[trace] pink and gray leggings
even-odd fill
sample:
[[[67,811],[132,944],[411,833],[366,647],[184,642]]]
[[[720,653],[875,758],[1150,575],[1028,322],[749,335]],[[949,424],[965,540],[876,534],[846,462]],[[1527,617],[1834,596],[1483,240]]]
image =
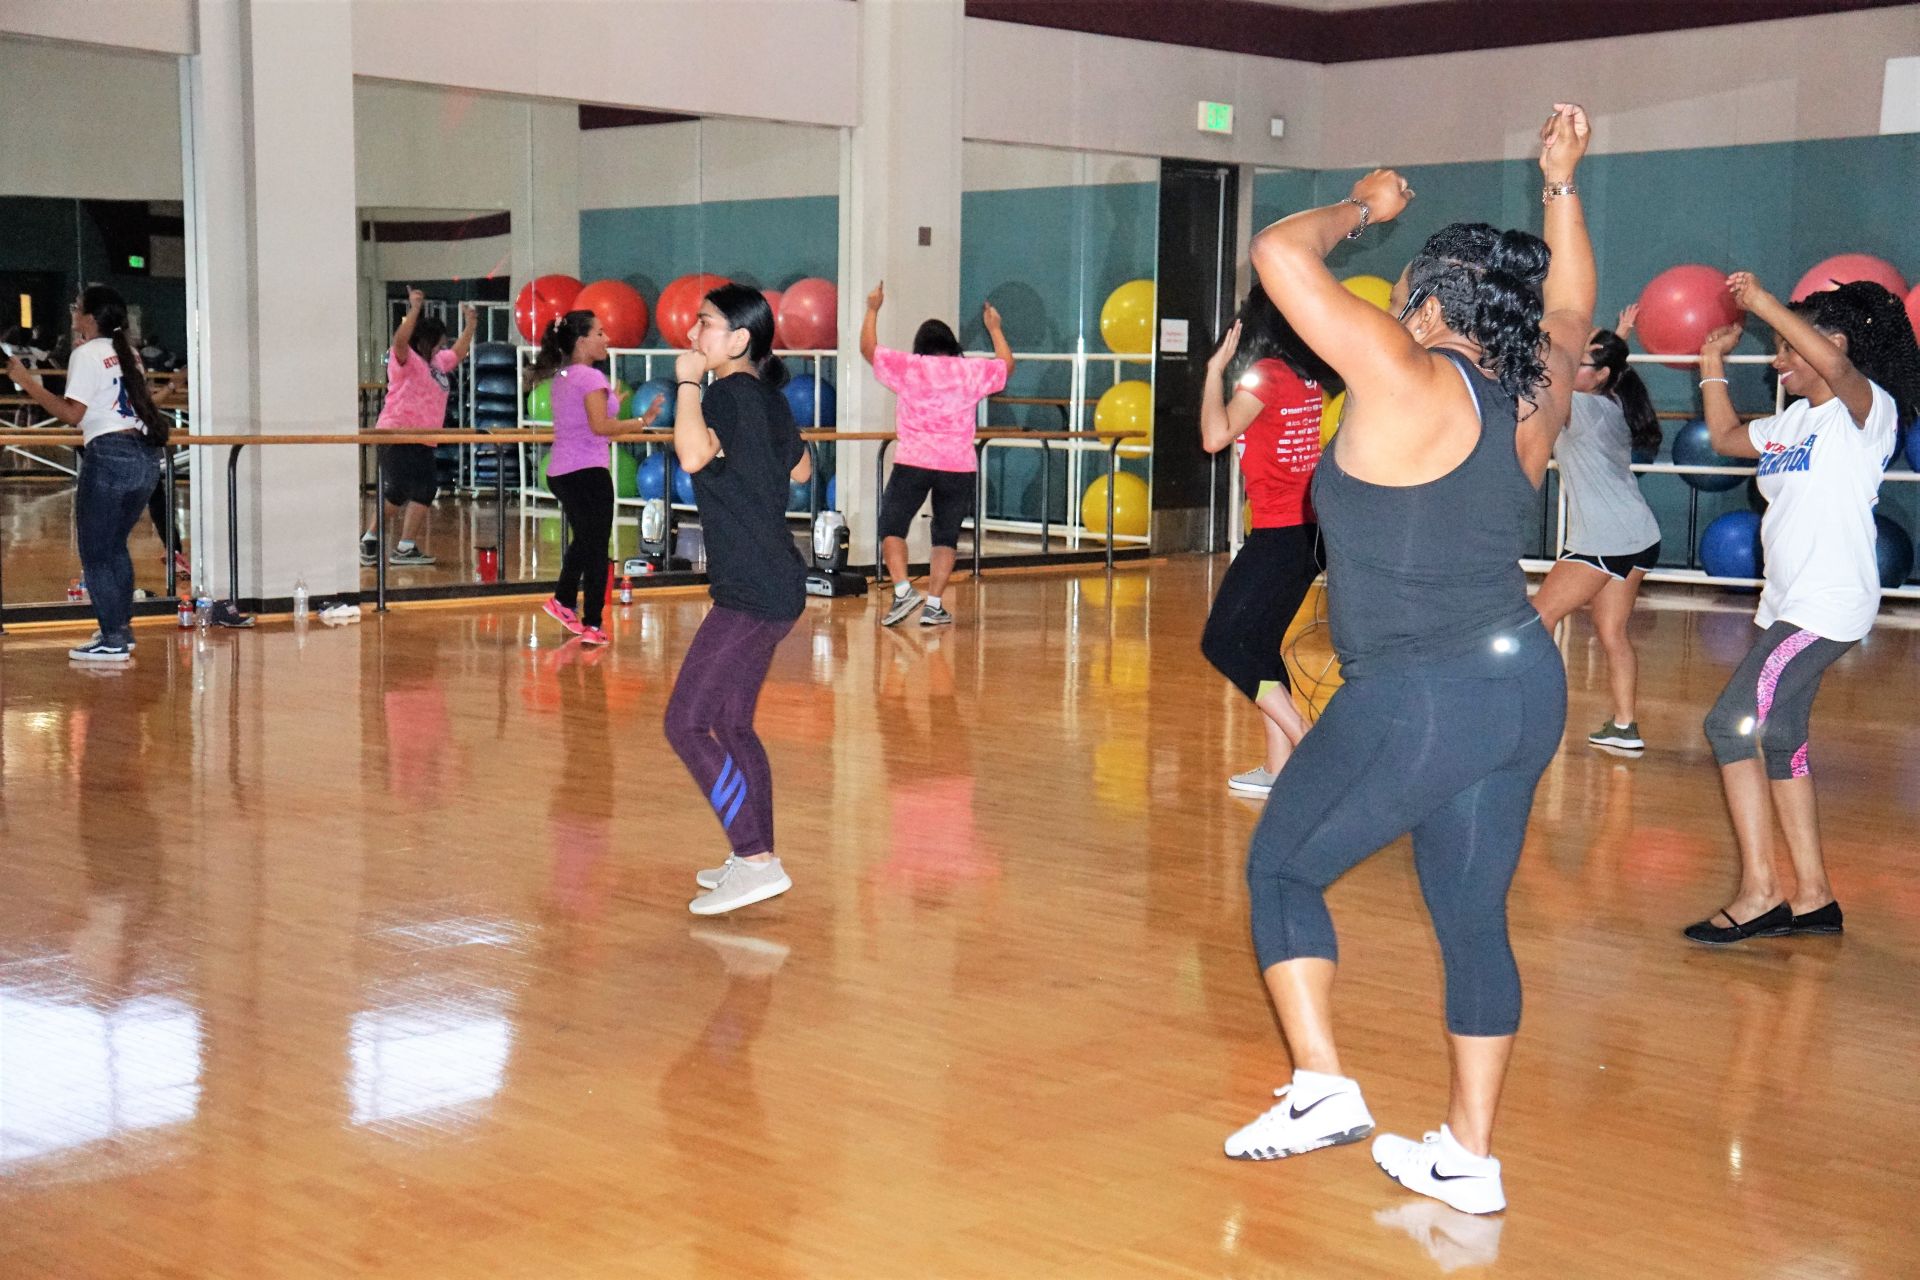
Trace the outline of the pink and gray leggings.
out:
[[[1781,620],[1768,627],[1740,665],[1704,721],[1704,729],[1718,764],[1722,766],[1754,758],[1756,749],[1764,755],[1768,778],[1782,780],[1809,776],[1808,729],[1810,710],[1827,668],[1857,643],[1830,640]]]

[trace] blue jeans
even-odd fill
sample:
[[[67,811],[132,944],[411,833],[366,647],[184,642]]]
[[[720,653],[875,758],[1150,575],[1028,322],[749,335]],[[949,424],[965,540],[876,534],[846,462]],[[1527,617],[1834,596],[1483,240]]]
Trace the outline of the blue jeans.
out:
[[[134,581],[133,563],[127,548],[128,537],[144,515],[160,475],[160,455],[138,431],[120,431],[98,437],[83,449],[77,485],[75,516],[79,556],[102,636],[110,642],[130,640]]]

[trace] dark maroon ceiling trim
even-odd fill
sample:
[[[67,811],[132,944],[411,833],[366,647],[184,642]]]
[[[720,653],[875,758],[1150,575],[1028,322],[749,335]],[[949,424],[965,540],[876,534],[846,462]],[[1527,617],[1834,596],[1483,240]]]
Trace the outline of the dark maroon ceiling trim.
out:
[[[387,243],[457,241],[507,235],[511,229],[511,217],[508,211],[455,220],[396,220],[362,221],[362,238]]]
[[[698,116],[615,107],[581,104],[578,109],[578,127],[582,130],[694,122]]]
[[[1909,0],[1551,0],[1435,0],[1331,13],[1249,0],[965,0],[968,16],[1053,28],[1320,63],[1335,63],[1524,46],[1616,36],[1645,34],[1900,6]]]

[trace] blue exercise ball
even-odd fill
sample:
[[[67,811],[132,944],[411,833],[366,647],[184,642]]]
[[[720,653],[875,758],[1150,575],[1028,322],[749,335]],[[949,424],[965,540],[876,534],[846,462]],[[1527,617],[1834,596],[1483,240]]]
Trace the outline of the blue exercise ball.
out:
[[[811,481],[790,482],[787,509],[789,513],[805,513],[811,509]]]
[[[681,468],[676,467],[673,474],[674,503],[686,506],[696,506],[696,499],[692,474]]]
[[[817,401],[819,408],[818,426],[824,428],[836,425],[837,394],[832,383],[815,377],[811,374],[803,374],[789,380],[783,388],[783,393],[789,404],[796,424],[804,431],[815,427],[815,406]]]
[[[1761,577],[1762,554],[1760,537],[1761,517],[1750,510],[1737,510],[1721,515],[1710,523],[1702,535],[1699,546],[1700,560],[1707,573],[1716,577],[1756,579]]]
[[[1630,461],[1634,464],[1647,464],[1654,463],[1658,457],[1659,447],[1657,444],[1649,448],[1644,448],[1635,447],[1631,449]]]
[[[827,482],[825,497],[826,509],[837,510],[837,477],[830,477]]]
[[[661,412],[651,425],[651,429],[665,429],[673,427],[677,409],[676,388],[671,378],[655,378],[644,382],[632,392],[622,411],[624,417],[635,419],[643,417],[648,408],[657,400],[661,403]]]
[[[1672,441],[1672,459],[1675,464],[1690,466],[1743,466],[1743,460],[1727,458],[1717,453],[1712,447],[1710,430],[1705,420],[1694,420],[1684,425]],[[1731,475],[1684,474],[1681,478],[1697,489],[1706,492],[1724,492],[1739,486],[1746,477]]]
[[[663,498],[666,492],[665,459],[663,454],[655,452],[648,455],[639,463],[636,475],[637,496],[642,500]]]
[[[1904,451],[1909,465],[1914,471],[1920,471],[1920,422],[1916,422],[1908,429]]]
[[[1877,535],[1876,552],[1880,585],[1885,588],[1902,586],[1912,574],[1915,560],[1915,541],[1902,525],[1887,515],[1876,513],[1874,517]]]

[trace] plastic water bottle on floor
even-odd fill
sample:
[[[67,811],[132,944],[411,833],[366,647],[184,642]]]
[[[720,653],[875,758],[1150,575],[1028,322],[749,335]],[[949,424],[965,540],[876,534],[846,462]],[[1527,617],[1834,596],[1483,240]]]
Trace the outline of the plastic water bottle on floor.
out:
[[[211,598],[203,594],[196,599],[195,607],[196,621],[199,630],[204,631],[208,629],[212,616],[212,603]]]
[[[303,575],[297,578],[293,592],[293,615],[296,622],[303,622],[307,620],[309,612],[309,591]]]

